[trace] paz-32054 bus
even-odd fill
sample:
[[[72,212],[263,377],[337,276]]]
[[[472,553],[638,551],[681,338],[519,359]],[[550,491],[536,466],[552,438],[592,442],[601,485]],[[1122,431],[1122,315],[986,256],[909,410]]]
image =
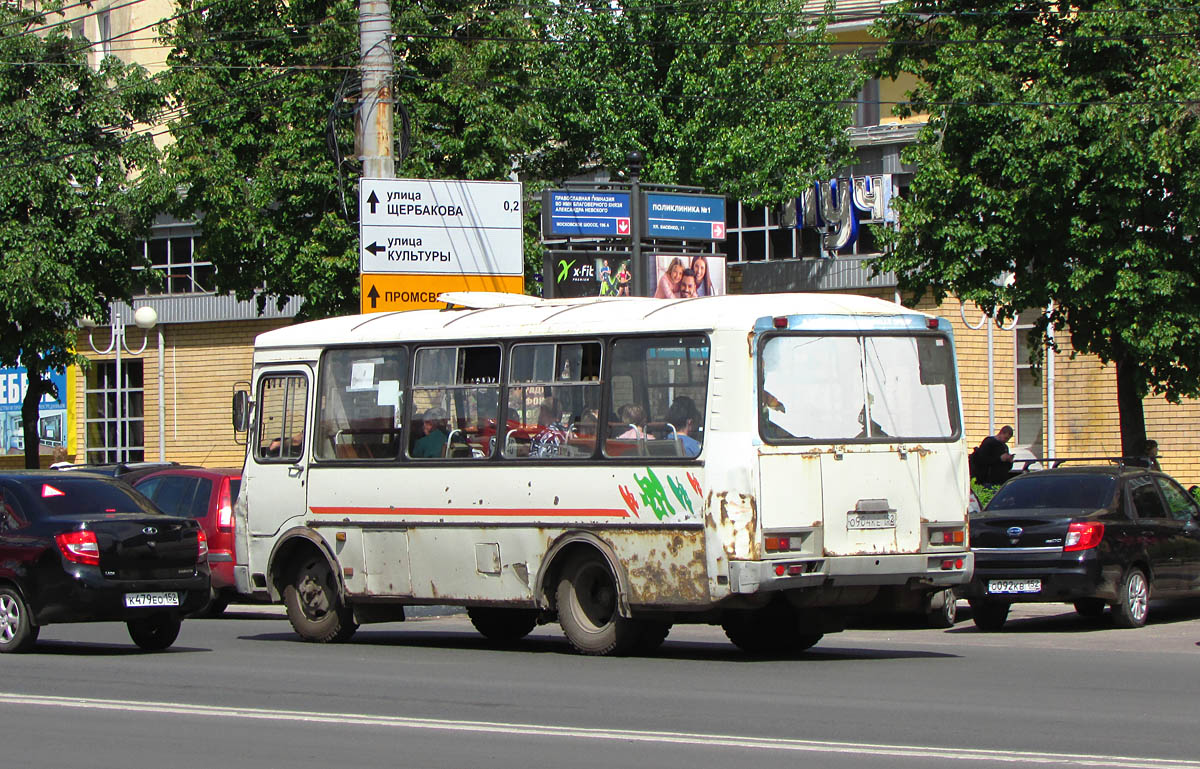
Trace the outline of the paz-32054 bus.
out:
[[[236,508],[236,573],[239,591],[284,604],[295,631],[309,641],[345,641],[361,623],[403,619],[404,605],[460,605],[488,639],[510,642],[555,619],[575,649],[593,655],[646,651],[661,645],[673,623],[718,623],[746,651],[775,653],[806,648],[840,627],[846,612],[912,606],[969,578],[973,564],[966,543],[968,481],[952,335],[947,322],[885,301],[858,296],[819,294],[740,295],[671,300],[608,298],[555,300],[463,294],[444,309],[331,318],[267,332],[256,339],[251,390],[235,400],[235,422],[248,431],[243,487]]]

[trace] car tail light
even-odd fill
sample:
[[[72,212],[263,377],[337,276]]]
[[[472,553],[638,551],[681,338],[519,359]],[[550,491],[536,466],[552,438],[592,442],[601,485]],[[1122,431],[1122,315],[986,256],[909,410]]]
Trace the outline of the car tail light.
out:
[[[1069,526],[1064,546],[1064,552],[1088,550],[1097,547],[1102,539],[1105,527],[1103,523],[1091,522],[1072,522]]]
[[[222,486],[219,498],[217,516],[217,527],[218,531],[231,531],[233,527],[232,504],[228,482]]]
[[[198,563],[203,562],[208,558],[209,549],[206,535],[202,528],[197,529],[198,550],[197,561]]]
[[[85,530],[62,533],[55,535],[55,540],[64,558],[71,562],[89,565],[98,565],[100,560],[98,541],[95,532]]]

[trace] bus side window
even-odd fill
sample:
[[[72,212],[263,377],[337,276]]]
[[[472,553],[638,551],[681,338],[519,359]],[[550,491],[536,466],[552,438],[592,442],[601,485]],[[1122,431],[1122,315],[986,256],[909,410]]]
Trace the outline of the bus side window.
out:
[[[667,336],[661,337],[619,339],[613,342],[610,402],[615,410],[604,449],[605,455],[611,457],[644,456],[660,458],[690,459],[699,456],[703,442],[703,419],[707,396],[709,361],[709,342],[702,336]]]
[[[405,347],[386,347],[337,349],[327,352],[322,361],[317,415],[318,437],[313,450],[321,460],[393,460],[399,456],[403,438],[404,383],[407,378],[408,353]]]
[[[302,456],[305,440],[305,426],[308,382],[305,376],[299,374],[265,375],[260,381],[257,433],[256,458],[263,462],[280,461],[290,462]]]
[[[546,459],[590,457],[594,452],[598,436],[601,387],[599,380],[601,349],[600,342],[518,344],[512,347],[509,368],[507,402],[509,408],[503,451],[504,457]]]
[[[491,455],[496,444],[501,354],[500,347],[494,344],[458,347],[430,347],[417,350],[414,360],[414,384],[412,393],[413,417],[409,456],[415,459],[482,459]]]

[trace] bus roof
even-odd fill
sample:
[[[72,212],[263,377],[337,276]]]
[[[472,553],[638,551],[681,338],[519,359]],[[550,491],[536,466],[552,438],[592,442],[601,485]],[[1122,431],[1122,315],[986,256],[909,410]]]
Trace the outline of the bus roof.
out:
[[[751,330],[760,319],[784,316],[856,317],[838,327],[870,329],[877,326],[870,318],[903,317],[913,320],[933,317],[888,301],[859,295],[824,293],[780,293],[776,294],[742,294],[670,300],[629,297],[593,297],[551,300],[523,299],[516,303],[474,308],[431,309],[344,316],[307,322],[263,333],[256,338],[256,348],[317,347],[329,345],[546,335],[550,336],[675,331],[709,331],[719,329]],[[469,301],[470,293],[454,294],[455,301]],[[495,294],[480,304],[493,305]]]

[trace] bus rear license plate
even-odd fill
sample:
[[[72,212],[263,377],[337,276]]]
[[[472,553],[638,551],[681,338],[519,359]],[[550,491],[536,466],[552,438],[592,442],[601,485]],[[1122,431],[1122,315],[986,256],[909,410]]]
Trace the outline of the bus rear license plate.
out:
[[[894,512],[881,512],[848,512],[847,529],[854,530],[896,528],[896,517]]]
[[[125,594],[125,607],[148,607],[171,606],[179,606],[179,593],[175,592],[147,592],[143,593],[129,593]]]
[[[1040,579],[1032,579],[1030,580],[990,580],[988,583],[988,592],[994,594],[1037,593],[1041,592],[1041,583]]]

